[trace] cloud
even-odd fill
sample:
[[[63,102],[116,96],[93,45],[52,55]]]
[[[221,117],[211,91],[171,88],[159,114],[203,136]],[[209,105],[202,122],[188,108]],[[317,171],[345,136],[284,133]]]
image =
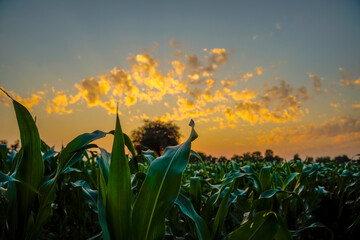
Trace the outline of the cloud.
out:
[[[279,103],[279,107],[284,108],[288,108],[292,111],[290,112],[296,113],[299,108],[301,107],[301,103],[300,100],[305,100],[309,99],[309,96],[306,87],[302,87],[295,89],[293,88],[283,80],[278,79],[280,84],[279,86],[274,86],[271,88],[266,89],[265,92],[264,96],[262,97],[262,101],[265,106],[268,107],[270,102],[277,102]]]
[[[66,108],[68,105],[68,96],[61,91],[57,91],[59,92],[56,92],[56,97],[54,98],[50,101],[48,101],[46,110],[48,114],[49,114],[53,112],[60,114],[67,113],[67,114],[72,113],[72,110]]]
[[[262,75],[264,70],[263,67],[256,67],[257,76],[258,75]]]
[[[195,54],[186,55],[185,57],[186,61],[185,66],[186,66],[187,74],[190,75],[198,74],[200,76],[212,76],[212,75],[219,67],[219,66],[223,65],[229,61],[228,56],[229,58],[229,54],[225,48],[214,48],[210,50],[205,49],[207,53],[204,57],[206,64],[203,64],[203,63],[199,57]]]
[[[108,77],[113,85],[115,89],[113,92],[113,95],[117,95],[118,97],[122,97],[124,93],[125,95],[125,104],[128,106],[135,104],[137,100],[139,94],[139,90],[134,84],[132,80],[131,75],[126,72],[125,70],[121,69],[119,69],[115,67],[114,69],[110,71],[110,73]]]
[[[109,83],[105,80],[99,80],[99,81],[92,77],[82,80],[80,84],[75,84],[75,87],[79,90],[78,94],[74,97],[72,97],[71,103],[75,103],[76,102],[82,98],[85,99],[89,106],[94,106],[98,105],[101,100],[102,97],[106,96],[106,95],[110,89]]]
[[[173,38],[169,40],[169,44],[172,48],[176,49],[180,49],[181,48],[181,44],[177,42],[176,42],[174,38]]]
[[[25,106],[30,111],[34,110],[31,108],[39,104],[41,100],[42,100],[45,93],[44,91],[37,91],[36,93],[32,93],[31,96],[32,97],[24,98],[23,98],[12,91],[6,91],[9,95],[10,96],[17,101]],[[5,104],[3,105],[9,106],[9,99],[3,91],[0,91],[0,103]],[[3,90],[4,88],[0,86]]]
[[[244,89],[244,90],[240,92],[238,91],[234,91],[228,94],[236,101],[247,100],[250,100],[255,98],[259,95],[258,94],[256,91],[252,90]]]
[[[172,65],[175,70],[175,71],[178,76],[182,76],[185,70],[185,64],[180,62],[181,61],[174,60],[176,61],[172,61]]]
[[[259,115],[258,114],[260,113],[261,107],[259,102],[243,101],[245,102],[241,102],[235,103],[235,111],[238,117],[243,118],[241,119],[246,120],[253,124],[257,123],[259,119]]]
[[[235,81],[227,80],[221,80],[221,84],[223,88],[231,88],[235,86],[236,86],[236,82]]]
[[[254,74],[252,73],[245,73],[240,79],[240,81],[245,82],[247,82],[250,78],[254,77]]]
[[[7,103],[8,99],[8,98],[5,93],[3,93],[0,89],[0,103],[5,103],[3,104]]]
[[[227,126],[234,128],[235,126],[236,121],[237,123],[237,118],[234,113],[232,108],[228,107],[224,110],[224,113],[228,122],[227,121]]]
[[[274,122],[278,123],[290,121],[297,121],[304,115],[309,113],[307,109],[302,109],[302,101],[309,100],[309,95],[306,87],[302,86],[295,88],[288,84],[283,80],[278,79],[278,83],[270,87],[266,86],[262,93],[251,89],[245,89],[241,91],[231,89],[235,86],[235,82],[228,80],[221,80],[222,89],[215,90],[214,93],[212,90],[216,82],[213,78],[207,81],[207,87],[205,91],[197,88],[190,91],[184,92],[190,96],[188,98],[178,97],[178,107],[173,109],[172,113],[168,112],[160,117],[163,121],[181,120],[185,117],[189,117],[205,119],[220,119],[216,117],[219,117],[224,120],[218,122],[220,128],[229,127],[233,127],[241,120],[254,125],[258,123],[270,122]]]
[[[360,108],[360,104],[352,104],[352,106],[355,110],[356,109]]]
[[[241,80],[234,80],[230,77],[220,78],[218,73],[221,66],[229,63],[229,51],[223,48],[205,49],[200,55],[182,53],[182,57],[170,60],[163,64],[149,51],[145,50],[138,54],[131,54],[127,59],[130,67],[126,69],[117,66],[104,73],[83,79],[74,85],[74,92],[57,91],[49,86],[54,95],[47,102],[46,112],[59,114],[70,113],[75,110],[72,105],[85,103],[89,107],[98,107],[106,109],[110,113],[116,113],[117,105],[121,111],[128,112],[139,104],[143,107],[160,103],[166,107],[165,112],[157,112],[147,117],[166,121],[178,120],[193,118],[197,121],[217,124],[219,128],[234,127],[238,124],[261,124],[267,122],[282,123],[290,121],[298,121],[303,116],[308,113],[308,109],[303,109],[302,102],[309,99],[308,89],[304,86],[294,87],[283,80],[277,79],[275,84],[255,90],[241,85],[249,79],[263,74],[264,68],[257,65],[254,73],[246,72],[241,76]],[[179,44],[172,39],[169,43],[174,49],[181,50]],[[40,98],[33,98],[34,105]]]
[[[311,80],[312,80],[313,84],[313,86],[315,90],[317,93],[321,93],[322,82],[324,79],[322,76],[321,78],[316,74],[310,74],[308,75]]]
[[[35,105],[39,104],[40,100],[42,100],[44,93],[45,92],[40,91],[36,93],[38,94],[33,93],[30,98],[22,98],[19,96],[16,97],[16,100],[22,104],[31,111],[32,111],[32,107],[37,106]]]
[[[350,88],[354,88],[358,85],[360,84],[360,77],[356,79],[354,79],[354,74],[349,70],[341,68],[339,68],[339,71],[341,71],[340,85],[343,86]]]
[[[341,117],[324,122],[320,124],[311,124],[293,127],[277,128],[273,129],[268,135],[258,137],[259,142],[263,144],[280,144],[284,142],[291,143],[297,143],[311,140],[324,139],[328,139],[328,142],[337,143],[342,143],[352,141],[360,141],[360,119],[349,116],[339,116]]]
[[[106,109],[111,113],[116,113],[116,103],[115,99],[111,98],[110,100],[104,100],[109,92],[110,88],[109,82],[105,79],[96,80],[96,79],[92,77],[82,80],[80,84],[75,84],[75,86],[78,90],[78,93],[74,96],[70,96],[70,104],[73,104],[81,100],[85,100],[89,107],[100,106]]]

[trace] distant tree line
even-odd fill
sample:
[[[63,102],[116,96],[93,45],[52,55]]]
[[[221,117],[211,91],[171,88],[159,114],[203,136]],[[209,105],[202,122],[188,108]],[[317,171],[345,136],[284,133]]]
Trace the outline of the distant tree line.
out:
[[[273,150],[267,149],[264,153],[263,157],[260,151],[256,151],[251,153],[247,152],[240,155],[235,154],[229,159],[223,156],[217,157],[200,152],[199,153],[203,160],[213,163],[223,163],[227,161],[227,160],[244,161],[276,162],[279,163],[284,161],[285,159],[274,154]],[[317,157],[315,161],[313,157],[307,157],[303,160],[300,158],[299,154],[295,154],[292,159],[288,160],[290,162],[299,161],[303,161],[308,163],[312,163],[316,162],[319,163],[333,161],[337,163],[344,163],[349,162],[352,160],[360,161],[360,154],[355,155],[351,160],[347,155],[342,155],[332,158],[328,156]],[[196,161],[195,156],[189,159],[192,161]]]
[[[179,127],[172,122],[165,122],[157,120],[153,121],[145,119],[143,125],[132,131],[131,137],[136,150],[139,155],[141,152],[149,149],[155,152],[159,157],[167,146],[171,146],[178,145],[181,136]],[[248,152],[244,153],[241,155],[234,154],[229,160],[244,161],[284,162],[284,158],[274,154],[274,150],[266,149],[263,156],[260,151]],[[338,163],[345,163],[350,161],[356,157],[360,161],[360,154],[357,154],[350,159],[347,155],[336,156],[333,160],[328,156],[321,157],[317,157],[315,161],[319,163],[323,162],[334,161]],[[214,163],[217,162],[225,162],[229,159],[223,156],[217,158],[211,155],[207,155],[204,153],[199,153],[203,160]],[[9,152],[18,150],[20,146],[19,140],[15,141],[16,142],[9,147],[7,146],[8,142],[5,140],[0,140],[1,149],[5,149]],[[295,154],[289,161],[302,161],[299,154]],[[308,163],[314,163],[314,157],[307,157],[303,160]],[[190,158],[191,161],[196,159]]]
[[[0,144],[5,145],[9,152],[10,151],[17,151],[20,145],[20,141],[18,140],[16,140],[14,144],[10,145],[10,147],[7,147],[8,142],[6,141],[8,140],[0,140]]]

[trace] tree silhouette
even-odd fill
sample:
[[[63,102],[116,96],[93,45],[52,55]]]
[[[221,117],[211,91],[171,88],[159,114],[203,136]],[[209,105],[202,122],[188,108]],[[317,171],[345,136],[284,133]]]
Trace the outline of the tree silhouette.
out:
[[[265,152],[265,159],[264,157],[265,161],[269,161],[269,162],[274,160],[274,154],[273,150],[269,149],[268,148]]]
[[[164,149],[168,146],[174,146],[178,144],[180,139],[181,134],[180,134],[178,126],[171,122],[153,121],[145,120],[143,125],[138,128],[132,132],[132,139],[136,149],[139,155],[143,150],[152,149],[159,157]]]
[[[260,151],[256,151],[254,152],[253,152],[251,156],[253,160],[258,161],[262,161],[263,159],[263,158]]]

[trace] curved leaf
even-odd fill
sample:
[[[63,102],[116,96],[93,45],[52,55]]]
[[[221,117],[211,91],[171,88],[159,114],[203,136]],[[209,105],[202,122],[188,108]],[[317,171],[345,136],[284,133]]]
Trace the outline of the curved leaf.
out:
[[[229,204],[229,197],[232,190],[235,182],[233,181],[228,189],[222,201],[221,202],[215,217],[212,228],[212,239],[218,239],[219,236],[221,232],[226,217],[228,213]]]
[[[186,142],[177,146],[166,148],[162,156],[153,161],[148,169],[146,177],[133,207],[133,216],[132,220],[133,224],[133,237],[137,240],[158,239],[163,237],[165,233],[165,217],[175,201],[179,192],[182,174],[188,162],[190,153],[191,143],[197,136],[197,134],[194,129],[194,122],[191,120],[190,125],[192,129],[190,136]]]
[[[75,187],[80,187],[82,190],[85,196],[86,201],[92,208],[96,213],[98,212],[97,207],[97,199],[98,191],[96,190],[92,190],[87,182],[83,180],[79,180],[71,184]]]
[[[195,210],[191,202],[186,196],[181,193],[180,193],[177,198],[175,202],[176,205],[178,205],[182,213],[189,217],[191,219],[192,219],[195,224],[199,240],[205,240],[210,239],[210,233],[208,228],[204,219],[199,216]]]
[[[276,234],[280,227],[275,213],[270,211],[271,212],[260,212],[255,215],[254,219],[251,220],[242,225],[237,229],[230,234],[229,240],[272,240]]]
[[[41,142],[38,130],[34,120],[28,110],[22,105],[13,99],[13,104],[15,111],[19,129],[22,148],[21,149],[22,154],[21,155],[17,162],[15,172],[15,178],[24,184],[17,183],[15,184],[16,190],[16,202],[9,207],[12,208],[16,208],[18,215],[14,214],[11,214],[10,218],[16,218],[16,226],[9,226],[13,234],[19,239],[25,238],[26,234],[30,234],[29,223],[33,221],[33,217],[31,214],[37,194],[32,189],[38,189],[44,177],[44,165],[41,153]],[[14,221],[9,221],[10,225]],[[31,186],[30,188],[26,186]]]
[[[286,188],[290,182],[294,179],[299,175],[301,174],[297,172],[294,172],[290,174],[286,179],[283,184],[282,189],[282,190],[286,190]]]
[[[191,151],[191,155],[195,156],[197,158],[201,161],[203,171],[205,175],[205,177],[209,177],[209,175],[205,165],[205,163],[200,155],[196,152],[192,150]]]

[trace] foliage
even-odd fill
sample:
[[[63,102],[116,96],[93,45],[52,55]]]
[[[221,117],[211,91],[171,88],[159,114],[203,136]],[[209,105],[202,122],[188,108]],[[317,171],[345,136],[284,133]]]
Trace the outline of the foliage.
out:
[[[161,154],[167,146],[176,146],[179,142],[180,136],[179,127],[171,122],[163,122],[158,120],[156,121],[145,120],[143,125],[138,128],[132,132],[132,136],[133,142],[139,154],[143,150],[150,149],[154,151],[159,157]]]

